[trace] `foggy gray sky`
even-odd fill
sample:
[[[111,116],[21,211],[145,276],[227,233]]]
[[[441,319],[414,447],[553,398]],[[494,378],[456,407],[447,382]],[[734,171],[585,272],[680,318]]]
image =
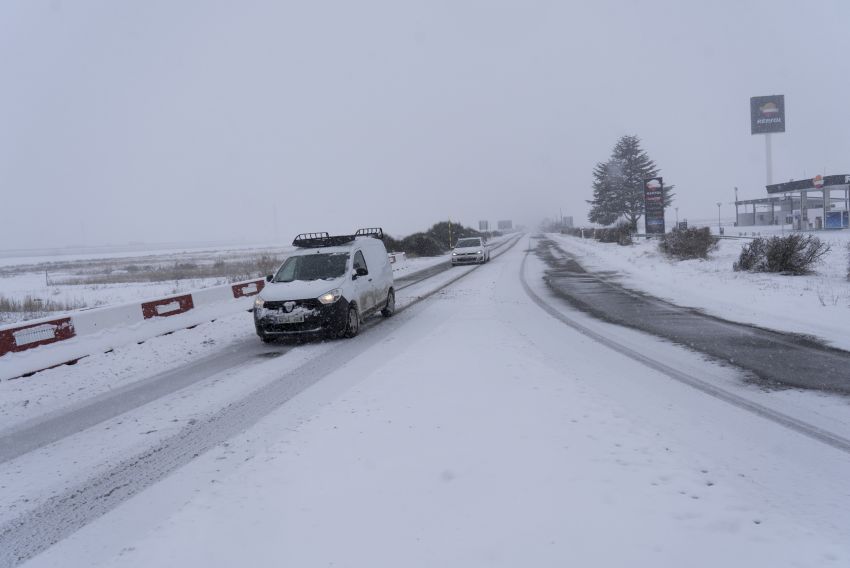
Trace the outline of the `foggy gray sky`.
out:
[[[638,134],[668,184],[675,184],[680,218],[713,218],[717,201],[731,202],[736,184],[743,198],[765,196],[764,137],[749,135],[749,97],[772,94],[786,95],[787,133],[773,136],[775,181],[850,172],[850,2],[603,2],[456,0],[326,2],[6,0],[0,8],[0,249],[139,241],[274,241],[274,209],[281,242],[303,231],[348,231],[361,226],[383,226],[388,233],[402,236],[449,217],[475,227],[480,219],[534,223],[559,211],[586,222],[592,167],[607,158],[619,135]]]

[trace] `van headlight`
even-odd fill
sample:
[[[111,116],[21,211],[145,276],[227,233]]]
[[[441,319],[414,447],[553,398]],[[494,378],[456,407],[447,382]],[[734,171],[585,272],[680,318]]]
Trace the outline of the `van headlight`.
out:
[[[319,302],[326,305],[334,303],[340,299],[341,295],[341,289],[337,288],[330,291],[318,297]]]
[[[264,305],[264,299],[260,297],[257,297],[254,302],[254,308],[257,309],[262,309]]]

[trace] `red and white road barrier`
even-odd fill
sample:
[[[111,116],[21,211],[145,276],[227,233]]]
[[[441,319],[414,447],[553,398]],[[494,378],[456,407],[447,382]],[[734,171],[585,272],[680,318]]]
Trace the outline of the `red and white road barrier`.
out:
[[[88,355],[109,350],[124,344],[141,341],[209,321],[251,307],[252,299],[264,288],[265,280],[253,280],[230,285],[212,287],[184,294],[144,302],[84,310],[14,325],[0,326],[0,380],[15,378],[67,363],[72,363]]]

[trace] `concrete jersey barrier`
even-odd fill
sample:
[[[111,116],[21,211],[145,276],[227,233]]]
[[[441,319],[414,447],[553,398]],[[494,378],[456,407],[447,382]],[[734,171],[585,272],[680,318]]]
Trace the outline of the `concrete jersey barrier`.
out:
[[[127,343],[139,341],[199,324],[244,309],[250,309],[252,300],[264,287],[266,280],[251,280],[229,285],[217,286],[154,300],[85,310],[0,327],[0,380],[16,378],[59,365],[74,362],[93,353],[106,351]]]

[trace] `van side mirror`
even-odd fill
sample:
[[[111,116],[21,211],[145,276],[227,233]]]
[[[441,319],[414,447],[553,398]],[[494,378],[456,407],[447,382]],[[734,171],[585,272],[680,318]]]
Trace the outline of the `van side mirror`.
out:
[[[368,274],[368,270],[363,267],[359,267],[354,270],[354,272],[352,276],[352,280],[354,280],[361,276],[369,275]]]
[[[265,278],[265,279],[267,282],[271,282],[273,278],[273,275],[267,275]]]

